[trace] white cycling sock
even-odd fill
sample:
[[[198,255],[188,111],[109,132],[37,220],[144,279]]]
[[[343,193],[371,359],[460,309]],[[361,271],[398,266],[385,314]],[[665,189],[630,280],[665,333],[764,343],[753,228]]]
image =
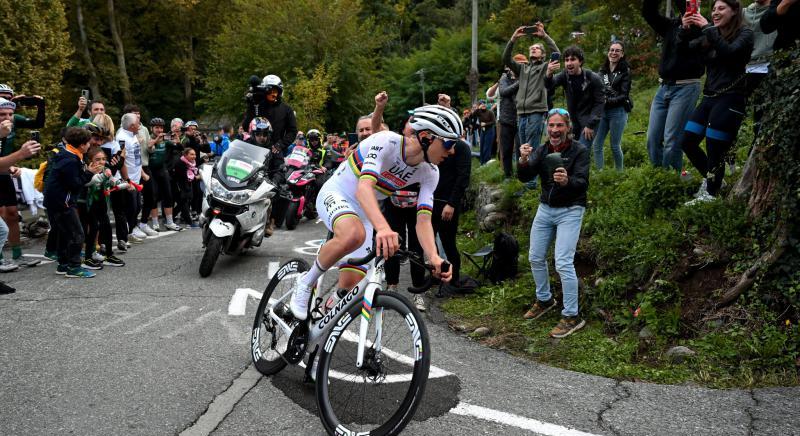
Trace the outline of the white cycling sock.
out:
[[[169,224],[174,224],[173,217],[172,215],[166,215],[165,218],[166,223]]]
[[[303,285],[309,288],[312,288],[317,280],[327,269],[321,266],[318,260],[315,260],[314,264],[308,272],[302,277],[301,282]]]

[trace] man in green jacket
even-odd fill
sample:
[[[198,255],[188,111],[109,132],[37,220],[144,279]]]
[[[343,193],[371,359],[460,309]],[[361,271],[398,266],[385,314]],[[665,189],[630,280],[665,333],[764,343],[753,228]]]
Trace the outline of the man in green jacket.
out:
[[[519,86],[516,96],[516,104],[518,120],[518,133],[520,144],[528,143],[535,147],[541,144],[541,138],[544,126],[544,121],[548,108],[548,96],[545,81],[548,64],[544,47],[538,43],[530,46],[529,51],[530,63],[518,63],[511,58],[514,44],[522,35],[530,35],[542,38],[551,52],[558,53],[559,49],[555,43],[544,30],[544,26],[540,21],[533,26],[523,26],[516,29],[505,49],[503,55],[503,63],[510,68],[519,79]]]
[[[105,113],[104,101],[98,99],[91,102],[90,113],[90,118],[81,118],[89,102],[85,97],[81,96],[78,101],[78,107],[75,113],[68,121],[66,125],[68,127],[81,127],[93,120],[95,115]]]

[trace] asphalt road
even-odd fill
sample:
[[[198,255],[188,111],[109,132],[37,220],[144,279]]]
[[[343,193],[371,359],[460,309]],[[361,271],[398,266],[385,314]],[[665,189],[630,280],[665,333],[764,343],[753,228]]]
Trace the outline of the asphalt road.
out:
[[[302,370],[293,366],[272,377],[263,377],[252,368],[249,353],[250,329],[258,300],[249,296],[241,316],[231,302],[238,288],[241,295],[263,292],[270,271],[289,258],[302,256],[311,261],[315,242],[326,234],[322,225],[304,221],[294,232],[279,231],[259,248],[239,257],[222,256],[210,278],[201,279],[197,271],[202,252],[199,231],[189,230],[146,241],[121,256],[128,264],[123,268],[106,267],[93,279],[69,279],[55,274],[55,265],[51,263],[0,276],[19,291],[0,297],[0,435],[164,435],[323,434],[310,385],[302,385]],[[599,435],[800,435],[800,388],[782,388],[734,391],[623,382],[547,367],[492,350],[450,331],[435,308],[426,314],[433,352],[431,377],[423,403],[405,434],[434,435],[490,434]],[[43,253],[40,243],[27,249],[28,253]]]

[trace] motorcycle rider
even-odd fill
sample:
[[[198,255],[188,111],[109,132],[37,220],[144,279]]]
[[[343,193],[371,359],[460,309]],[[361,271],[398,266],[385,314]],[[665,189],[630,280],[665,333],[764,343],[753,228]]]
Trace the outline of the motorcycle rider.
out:
[[[267,173],[270,180],[276,187],[280,187],[285,181],[285,176],[283,166],[273,167],[272,163],[279,155],[275,153],[275,148],[272,142],[273,129],[270,122],[265,118],[261,117],[257,117],[250,122],[248,143],[264,148],[270,148],[272,151],[268,158],[269,162],[266,164],[268,169]],[[275,221],[273,215],[275,211],[275,207],[273,205],[273,214],[270,214],[270,221],[265,231],[265,236],[269,237],[273,234]],[[279,160],[283,161],[282,155]]]
[[[273,182],[278,186],[285,184],[284,155],[295,139],[298,131],[295,114],[292,108],[282,101],[283,87],[281,79],[275,75],[266,75],[248,99],[248,105],[242,125],[244,129],[248,129],[253,119],[257,117],[267,118],[272,130],[271,138],[272,153],[268,169],[269,173],[274,175]],[[287,202],[278,200],[273,207],[273,216],[284,216]],[[274,224],[274,220],[270,220],[270,231]]]

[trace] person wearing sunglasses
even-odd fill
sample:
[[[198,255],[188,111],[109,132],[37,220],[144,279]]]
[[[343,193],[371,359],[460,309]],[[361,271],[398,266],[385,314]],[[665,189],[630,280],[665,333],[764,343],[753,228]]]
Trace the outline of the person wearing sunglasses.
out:
[[[377,255],[390,258],[399,247],[398,233],[392,230],[382,213],[378,202],[395,192],[417,183],[419,187],[416,210],[417,220],[415,228],[421,247],[435,269],[434,274],[445,282],[449,282],[451,271],[442,271],[443,259],[438,255],[432,225],[433,194],[439,179],[438,165],[454,152],[454,147],[463,134],[463,127],[459,116],[451,109],[438,105],[430,105],[415,109],[402,134],[387,131],[377,132],[360,142],[348,159],[347,164],[342,164],[319,192],[316,203],[320,218],[334,236],[323,244],[310,270],[296,278],[290,308],[295,318],[305,320],[307,316],[309,297],[316,280],[328,269],[338,263],[339,275],[337,287],[350,289],[358,283],[365,273],[363,267],[340,262],[344,259],[364,257],[372,246],[371,236],[374,228]]]
[[[529,259],[536,288],[536,296],[532,306],[524,315],[524,319],[537,320],[558,305],[550,287],[547,255],[551,244],[555,238],[555,266],[562,283],[563,307],[561,320],[550,333],[551,337],[564,338],[586,325],[579,315],[578,298],[578,280],[574,265],[574,257],[587,201],[590,160],[588,148],[573,138],[574,132],[570,113],[563,109],[557,108],[548,112],[546,123],[547,141],[541,146],[534,148],[529,144],[523,144],[520,148],[520,158],[518,164],[518,175],[521,181],[525,182],[537,176],[541,179],[541,193],[539,206],[531,226]]]

